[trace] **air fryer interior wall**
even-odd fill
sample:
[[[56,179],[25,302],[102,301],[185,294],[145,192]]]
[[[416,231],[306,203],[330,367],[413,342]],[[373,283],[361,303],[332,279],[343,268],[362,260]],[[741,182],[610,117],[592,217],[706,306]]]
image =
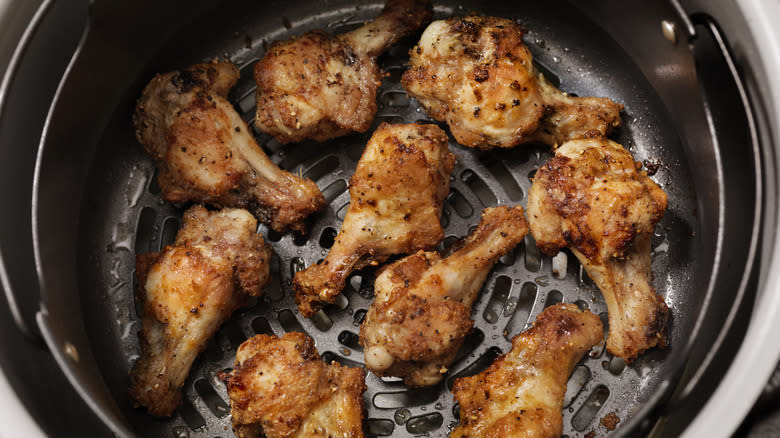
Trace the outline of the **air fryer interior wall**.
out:
[[[313,2],[309,5],[249,2],[213,9],[190,3],[186,9],[162,9],[153,17],[144,14],[144,5],[94,5],[92,28],[58,96],[38,168],[36,236],[46,311],[38,317],[43,332],[63,368],[100,417],[122,434],[173,436],[229,436],[225,389],[214,374],[231,366],[236,346],[253,333],[302,329],[314,337],[324,358],[354,365],[363,359],[355,340],[361,315],[371,302],[371,270],[355,274],[342,300],[317,319],[308,321],[297,314],[289,289],[294,270],[319,260],[332,242],[349,199],[345,186],[370,133],[345,137],[326,144],[305,143],[283,147],[263,134],[257,136],[274,161],[290,171],[299,170],[317,182],[331,204],[314,220],[308,237],[263,232],[275,247],[273,282],[264,298],[237,313],[196,362],[185,390],[186,404],[171,421],[154,420],[131,407],[126,395],[128,369],[137,354],[138,318],[133,300],[133,254],[157,249],[174,236],[181,210],[161,201],[151,162],[134,139],[130,118],[137,95],[154,73],[179,68],[204,59],[227,56],[242,68],[242,79],[230,95],[240,113],[250,122],[255,108],[251,64],[263,54],[263,44],[319,27],[338,34],[379,13],[379,2],[357,7],[346,2]],[[654,178],[669,193],[669,208],[653,239],[655,285],[672,309],[670,349],[650,352],[625,369],[607,354],[599,351],[582,362],[570,383],[572,401],[563,414],[566,433],[606,432],[597,420],[612,411],[622,420],[619,432],[629,433],[655,417],[650,413],[670,392],[694,342],[711,346],[732,303],[741,299],[739,286],[718,290],[718,300],[711,300],[714,280],[721,286],[740,283],[754,228],[724,228],[728,218],[723,208],[737,195],[749,205],[755,194],[728,192],[730,173],[722,172],[724,157],[710,136],[688,46],[664,40],[657,19],[675,17],[675,11],[660,5],[629,15],[615,4],[586,12],[563,2],[524,4],[522,8],[479,2],[456,7],[435,1],[437,18],[476,12],[517,19],[528,31],[525,39],[541,69],[563,90],[581,95],[607,96],[626,105],[624,124],[613,137],[631,150],[637,160],[661,164]],[[476,372],[509,345],[508,338],[522,330],[545,306],[558,301],[575,302],[599,314],[606,311],[602,297],[570,255],[564,279],[552,275],[549,258],[540,257],[530,239],[499,264],[489,278],[474,309],[475,331],[444,384],[432,389],[408,391],[396,381],[368,377],[368,434],[404,436],[425,432],[442,433],[457,419],[448,387],[455,375]],[[525,203],[530,174],[551,156],[542,145],[482,153],[450,143],[458,159],[443,220],[448,242],[466,234],[486,205]],[[380,59],[389,76],[380,92],[380,110],[376,121],[411,122],[428,119],[413,100],[407,99],[397,82],[413,38],[403,42]],[[728,154],[728,167],[754,178],[752,154]],[[164,29],[174,16],[182,26],[170,40],[153,30]],[[638,42],[613,37],[631,26],[642,36]],[[727,271],[720,268],[718,254],[725,249],[733,259]],[[694,354],[687,365],[695,368],[701,359]],[[152,50],[158,41],[167,41],[162,50]],[[72,111],[77,101],[83,111]]]

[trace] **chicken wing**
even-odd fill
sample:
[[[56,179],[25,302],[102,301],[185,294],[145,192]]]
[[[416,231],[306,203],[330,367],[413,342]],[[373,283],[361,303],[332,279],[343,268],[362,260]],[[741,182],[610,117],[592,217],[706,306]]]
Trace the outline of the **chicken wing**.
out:
[[[184,71],[176,71],[156,76],[145,88],[137,104],[133,119],[138,140],[155,160],[159,170],[158,181],[165,199],[174,202],[193,201],[223,207],[237,207],[249,209],[262,221],[278,232],[284,232],[289,228],[302,231],[304,218],[324,207],[324,198],[315,184],[278,168],[260,148],[246,124],[226,99],[228,92],[239,79],[238,69],[229,61],[195,64]]]
[[[510,208],[502,206],[486,209],[477,228],[462,243],[456,251],[444,258],[437,253],[420,251],[387,266],[374,282],[375,300],[369,309],[360,330],[360,343],[364,347],[366,368],[378,375],[403,377],[408,386],[428,386],[438,383],[451,364],[473,324],[470,318],[471,306],[478,295],[488,274],[498,259],[521,242],[528,230],[522,207]]]
[[[665,327],[668,317],[668,307],[651,285],[650,238],[657,222],[662,218],[667,205],[667,197],[663,190],[642,171],[629,152],[616,143],[601,137],[571,141],[560,146],[552,159],[537,171],[528,195],[528,212],[531,231],[540,249],[548,255],[553,255],[564,247],[569,247],[602,292],[608,308],[609,320],[608,350],[629,362],[647,349],[665,344]]]
[[[561,92],[548,82],[534,67],[531,53],[521,40],[522,30],[513,21],[501,18],[472,16],[432,22],[424,32],[417,46],[411,50],[410,68],[403,74],[402,83],[409,93],[416,98],[433,118],[448,124],[455,139],[463,145],[486,149],[493,147],[513,147],[521,143],[538,142],[554,145],[595,132],[606,135],[621,123],[619,114],[623,107],[607,98],[573,97]]]
[[[368,265],[376,265],[394,254],[406,254],[422,249],[431,249],[443,239],[443,230],[440,223],[442,204],[449,191],[449,175],[454,166],[455,158],[448,148],[448,139],[445,133],[435,125],[402,124],[392,125],[383,122],[373,134],[359,161],[355,172],[350,181],[350,205],[335,241],[325,260],[295,274],[293,284],[299,309],[304,316],[310,316],[325,304],[334,302],[350,273]]]
[[[279,438],[337,437],[354,438],[362,437],[363,395],[366,389],[365,380],[365,371],[361,368],[344,367],[334,362],[329,365],[322,361],[311,338],[300,332],[288,332],[281,337],[258,335],[246,341],[237,349],[235,367],[231,372],[223,375],[230,400],[234,434],[240,438],[252,438],[256,437]]]
[[[185,212],[183,228],[179,232],[173,245],[165,247],[161,252],[137,255],[136,270],[139,282],[138,298],[143,304],[142,328],[140,332],[141,354],[131,369],[129,394],[136,404],[146,407],[153,416],[170,416],[180,403],[182,396],[181,389],[189,373],[192,364],[222,323],[251,296],[261,296],[269,279],[272,250],[256,232],[257,222],[248,211],[237,209],[227,209],[211,213],[201,206],[195,206]]]
[[[563,425],[562,411],[567,382],[576,364],[588,350],[602,339],[603,330],[600,318],[589,311],[582,311],[574,304],[557,304],[546,309],[538,316],[534,326],[512,339],[512,351],[500,357],[484,371],[476,375],[457,379],[454,384],[453,393],[460,407],[460,424],[450,433],[451,438],[479,437],[484,438],[522,437],[544,438],[561,437]]]
[[[276,42],[271,46],[263,59],[256,64],[254,72],[257,85],[257,103],[256,126],[282,143],[297,142],[309,138],[320,142],[355,131],[364,132],[370,127],[377,109],[376,96],[383,74],[376,61],[376,57],[401,38],[419,28],[430,19],[429,0],[388,0],[382,14],[376,19],[353,31],[332,38],[323,31],[313,31],[287,41]]]

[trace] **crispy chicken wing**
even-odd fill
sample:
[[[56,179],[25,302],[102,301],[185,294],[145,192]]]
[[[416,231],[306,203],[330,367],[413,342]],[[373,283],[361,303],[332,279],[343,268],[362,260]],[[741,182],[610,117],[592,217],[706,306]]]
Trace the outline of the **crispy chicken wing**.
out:
[[[300,332],[288,332],[281,337],[262,335],[257,335],[247,340],[237,350],[235,368],[228,374],[223,374],[230,399],[233,428],[237,437],[298,438],[318,437],[327,438],[362,438],[363,394],[366,390],[365,371],[361,368],[344,367],[334,362],[328,365],[322,361],[311,338]]]
[[[379,376],[401,376],[408,386],[429,386],[439,382],[454,359],[473,323],[470,317],[471,307],[491,269],[501,256],[510,251],[523,239],[528,230],[522,208],[501,206],[486,209],[478,226],[462,243],[456,251],[444,258],[437,253],[420,251],[387,266],[374,282],[375,300],[368,311],[360,330],[360,343],[364,347],[366,367]]]
[[[383,122],[374,133],[362,155],[355,172],[350,181],[350,205],[335,241],[324,261],[297,273],[293,282],[298,307],[304,316],[310,316],[325,304],[334,302],[350,273],[370,264],[375,265],[396,254],[406,254],[422,249],[431,249],[443,239],[443,230],[440,223],[442,204],[449,191],[449,175],[454,166],[455,158],[448,148],[448,139],[445,133],[435,125],[404,124],[392,125]]]
[[[588,311],[582,311],[574,304],[557,304],[546,309],[538,316],[534,326],[512,339],[512,351],[500,357],[484,371],[473,376],[457,379],[454,384],[453,393],[460,407],[460,425],[452,431],[450,438],[501,438],[506,437],[549,438],[561,436],[563,427],[562,410],[567,381],[576,364],[589,349],[601,340],[603,333],[600,318]]]
[[[370,127],[377,109],[376,95],[383,73],[377,64],[376,57],[401,38],[422,26],[430,17],[429,0],[388,0],[382,14],[374,20],[355,30],[332,38],[323,31],[313,31],[287,41],[275,42],[262,60],[257,63],[254,71],[257,84],[257,103],[256,126],[283,143],[296,142],[308,139],[323,141],[355,131],[364,132]]]
[[[561,248],[569,247],[583,265],[602,293],[607,304],[609,317],[609,332],[607,347],[610,352],[630,362],[645,350],[665,343],[665,327],[668,317],[668,307],[650,284],[651,278],[650,238],[657,222],[662,218],[667,205],[667,197],[663,190],[642,171],[637,170],[641,165],[619,144],[600,137],[571,141],[561,146],[552,159],[537,171],[528,195],[528,211],[530,228],[539,248],[548,255],[555,255]]]
[[[623,107],[607,98],[573,97],[561,92],[548,82],[534,67],[531,54],[521,39],[522,31],[513,21],[501,18],[472,16],[432,22],[424,32],[417,46],[411,50],[410,68],[403,74],[402,83],[409,93],[416,98],[433,118],[448,124],[455,139],[463,145],[487,149],[493,147],[512,147],[522,143],[539,142],[554,145],[595,132],[606,135],[621,123],[619,114]]]
[[[149,413],[156,416],[170,416],[181,402],[181,389],[189,373],[192,363],[222,323],[251,296],[261,296],[269,279],[269,262],[273,251],[256,232],[257,222],[248,211],[237,209],[227,209],[211,213],[201,206],[194,206],[184,213],[184,223],[173,245],[165,247],[161,252],[137,255],[136,270],[139,282],[138,298],[143,304],[142,328],[140,332],[141,354],[130,372],[130,395],[136,404],[146,407]]]
[[[155,160],[159,170],[158,181],[165,199],[174,202],[193,201],[223,207],[238,207],[250,209],[258,218],[276,231],[285,232],[288,228],[302,230],[304,217],[324,207],[324,198],[315,184],[278,168],[260,148],[246,124],[225,97],[239,78],[238,69],[229,61],[198,64],[184,70],[158,75],[147,85],[138,101],[133,119],[138,140]]]

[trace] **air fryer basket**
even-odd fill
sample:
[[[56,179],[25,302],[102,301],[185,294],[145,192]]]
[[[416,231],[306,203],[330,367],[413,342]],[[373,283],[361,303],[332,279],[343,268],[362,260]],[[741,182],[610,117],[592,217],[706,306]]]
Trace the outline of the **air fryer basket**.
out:
[[[134,254],[158,250],[174,238],[183,208],[162,201],[153,164],[135,140],[130,118],[137,95],[154,73],[176,69],[204,59],[227,56],[239,66],[242,78],[229,96],[239,113],[251,124],[255,107],[252,65],[263,55],[265,44],[320,27],[339,34],[380,13],[381,2],[358,5],[336,0],[305,4],[289,2],[240,2],[215,8],[191,2],[185,10],[165,5],[148,15],[149,5],[94,4],[89,33],[69,71],[49,120],[37,171],[36,242],[45,309],[38,317],[43,334],[63,368],[96,413],[118,433],[147,436],[204,437],[231,436],[228,397],[217,373],[232,366],[237,345],[254,334],[301,330],[313,337],[324,360],[362,367],[362,352],[356,340],[360,322],[372,300],[373,269],[356,272],[338,301],[310,319],[299,316],[292,298],[291,279],[295,272],[325,257],[348,206],[347,182],[371,133],[355,134],[321,144],[310,142],[284,146],[256,130],[257,138],[276,164],[314,180],[323,192],[329,207],[310,221],[309,235],[279,235],[263,227],[259,230],[273,246],[272,283],[265,295],[235,313],[196,361],[184,390],[185,402],[171,420],[157,420],[132,407],[126,395],[128,370],[138,354],[139,313],[134,300]],[[714,347],[725,321],[743,299],[744,279],[756,236],[757,194],[755,163],[748,138],[740,151],[724,152],[707,126],[707,100],[702,97],[687,39],[691,24],[669,5],[655,5],[629,15],[621,5],[600,6],[601,11],[580,9],[563,1],[523,3],[434,1],[436,19],[475,12],[512,18],[529,30],[524,37],[538,66],[561,90],[582,95],[606,96],[624,104],[623,126],[612,136],[655,172],[653,177],[669,194],[669,207],[653,238],[654,285],[672,309],[668,349],[650,351],[628,367],[598,346],[576,368],[568,386],[564,411],[564,432],[570,436],[608,433],[598,420],[612,412],[621,420],[618,434],[651,427],[680,376],[703,363],[693,344]],[[444,382],[433,388],[408,390],[399,380],[368,376],[366,432],[370,436],[444,436],[458,419],[450,390],[454,378],[478,372],[511,346],[509,340],[529,325],[546,305],[570,301],[607,319],[605,301],[572,255],[565,252],[563,270],[554,270],[551,258],[540,255],[530,236],[511,254],[504,256],[488,278],[472,314],[476,325]],[[458,157],[443,215],[445,247],[477,225],[481,209],[499,204],[524,204],[532,173],[552,156],[545,146],[520,146],[511,150],[480,152],[450,141],[450,148]],[[416,36],[403,41],[379,59],[388,76],[379,93],[379,109],[375,122],[431,122],[414,100],[407,97],[398,82]],[[615,38],[628,29],[640,36],[641,44]],[[661,17],[676,25],[676,34],[661,33]],[[735,208],[749,213],[734,220]],[[728,189],[730,182],[741,184],[738,192]]]

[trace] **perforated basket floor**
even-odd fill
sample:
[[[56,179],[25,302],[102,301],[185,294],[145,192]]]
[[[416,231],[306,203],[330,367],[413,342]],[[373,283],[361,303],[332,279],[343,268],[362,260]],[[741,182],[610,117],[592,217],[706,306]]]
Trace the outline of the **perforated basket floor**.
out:
[[[358,343],[359,326],[371,302],[374,269],[365,269],[351,276],[347,288],[337,302],[308,320],[299,315],[292,297],[291,280],[294,273],[324,257],[332,243],[349,204],[347,184],[371,131],[321,143],[282,146],[267,136],[256,132],[259,141],[278,166],[316,181],[329,206],[311,221],[308,236],[290,234],[281,236],[263,227],[259,230],[273,246],[272,282],[264,297],[239,310],[223,327],[195,363],[184,390],[185,402],[172,419],[141,422],[138,433],[184,437],[232,437],[226,388],[216,374],[232,367],[237,346],[255,333],[280,334],[289,331],[303,331],[314,338],[324,360],[363,367],[363,354]],[[530,236],[510,254],[502,257],[487,279],[471,314],[476,324],[444,382],[432,388],[408,390],[399,379],[379,378],[369,372],[365,397],[367,436],[446,436],[458,419],[450,388],[455,378],[479,372],[510,347],[510,339],[529,326],[545,306],[568,301],[600,315],[606,326],[606,307],[599,292],[570,253],[561,253],[554,264],[551,258],[540,255]],[[136,334],[141,325],[133,298],[133,254],[157,250],[173,239],[178,228],[182,209],[162,201],[151,161],[145,157],[133,165],[121,167],[119,179],[125,180],[122,212],[117,214],[102,256],[111,268],[102,281],[106,286],[124,355],[120,361],[127,371],[138,354]],[[552,156],[544,146],[521,146],[511,150],[480,152],[449,142],[458,160],[451,178],[451,192],[444,205],[442,221],[447,234],[442,248],[464,235],[477,224],[483,207],[524,204],[533,172]],[[568,384],[564,409],[564,432],[571,437],[594,432],[597,437],[610,432],[599,420],[611,414],[624,421],[642,405],[659,380],[657,364],[668,355],[668,351],[650,353],[629,366],[605,352],[602,342],[576,368]],[[539,67],[566,92],[605,95],[627,103],[624,118],[626,126],[616,133],[617,140],[628,146],[639,160],[653,158],[656,116],[650,112],[651,105],[631,107],[629,93],[594,73],[605,67],[547,37],[551,30],[531,21],[526,39]],[[280,19],[278,30],[251,37],[252,44],[227,55],[240,66],[242,79],[229,96],[250,126],[255,108],[252,66],[263,55],[263,41],[285,38],[319,26],[333,33],[344,32],[379,12],[381,6],[332,11],[299,23]],[[381,122],[431,122],[413,99],[408,98],[399,83],[413,40],[406,40],[379,59],[388,74],[378,96],[380,105],[374,126]],[[674,213],[660,224],[653,239],[655,285],[676,314],[675,300],[688,268],[687,260],[671,264],[668,254],[670,234],[690,233]],[[461,10],[437,7],[437,18],[465,13]],[[663,185],[669,182],[668,167],[661,167],[655,179]],[[670,211],[679,207],[678,195],[672,195]],[[130,417],[144,416],[137,410]]]

